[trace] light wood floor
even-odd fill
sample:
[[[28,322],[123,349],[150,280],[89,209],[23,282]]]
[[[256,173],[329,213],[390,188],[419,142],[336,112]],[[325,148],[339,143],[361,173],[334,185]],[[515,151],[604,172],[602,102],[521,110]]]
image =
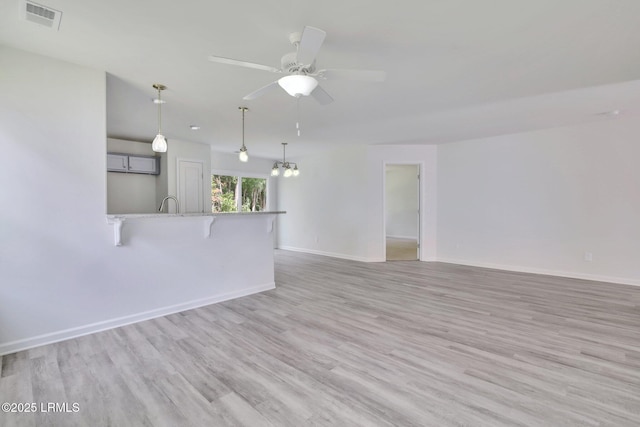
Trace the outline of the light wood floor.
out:
[[[408,261],[417,260],[418,250],[418,240],[393,238],[387,237],[386,240],[386,261]]]
[[[79,413],[0,414],[0,426],[222,426],[231,425],[264,426],[350,425],[383,426],[640,426],[640,288],[627,286],[434,263],[411,262],[361,263],[279,250],[276,255],[276,290],[2,357],[0,380],[0,402],[78,402]]]

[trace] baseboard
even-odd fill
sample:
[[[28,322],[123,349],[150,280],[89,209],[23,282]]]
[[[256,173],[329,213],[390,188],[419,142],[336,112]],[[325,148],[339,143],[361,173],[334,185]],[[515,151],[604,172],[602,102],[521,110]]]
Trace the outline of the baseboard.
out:
[[[41,335],[33,337],[0,344],[0,356],[40,346],[70,339],[151,319],[237,298],[273,289],[275,289],[275,282],[253,287],[233,292],[222,294],[165,307],[131,315],[55,332]]]
[[[380,262],[385,260],[381,260],[374,258],[367,258],[356,256],[338,253],[321,251],[310,249],[293,247],[289,246],[279,246],[279,249],[290,251],[305,253],[330,257],[362,262]]]
[[[403,240],[417,241],[417,237],[415,236],[403,236],[391,235],[387,235],[386,238],[389,238]]]
[[[479,262],[458,259],[448,258],[438,258],[432,261],[447,263],[486,268],[508,271],[526,273],[547,275],[577,279],[612,283],[636,286],[640,286],[640,280],[610,276],[597,275],[557,270],[551,270],[527,267],[499,264]]]

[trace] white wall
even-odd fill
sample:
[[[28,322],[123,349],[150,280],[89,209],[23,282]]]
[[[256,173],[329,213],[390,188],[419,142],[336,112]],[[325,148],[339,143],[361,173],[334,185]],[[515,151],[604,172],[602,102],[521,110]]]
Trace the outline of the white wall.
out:
[[[387,237],[410,239],[417,239],[418,235],[419,183],[418,179],[419,169],[417,165],[387,165],[385,173],[385,228]]]
[[[155,212],[158,206],[156,198],[156,182],[158,178],[154,175],[112,172],[107,172],[107,212],[111,214],[134,213],[148,213]],[[107,141],[107,152],[153,156],[154,154],[149,143],[108,138]]]
[[[589,124],[441,145],[438,149],[438,259],[443,261],[628,283],[640,284],[640,168],[637,163],[640,158],[640,121],[634,116]],[[592,253],[593,262],[585,262],[585,252]]]
[[[4,154],[0,157],[0,181],[4,183],[0,196],[3,207],[0,211],[1,242],[0,249],[0,344],[75,326],[80,322],[98,320],[92,316],[97,300],[104,298],[104,304],[116,303],[118,289],[104,286],[103,279],[92,280],[101,273],[113,277],[108,271],[103,271],[103,252],[109,245],[105,214],[106,210],[105,73],[76,66],[0,46],[0,139]],[[34,85],[34,81],[47,83]]]
[[[272,239],[263,220],[241,227],[214,223],[214,239],[203,238],[203,224],[196,223],[193,243],[179,241],[175,230],[152,241],[144,240],[145,234],[131,234],[133,228],[125,223],[123,230],[125,245],[114,247],[113,228],[106,222],[106,73],[0,46],[0,145],[4,153],[0,158],[0,243],[0,354],[162,314],[196,304],[252,292],[273,285],[273,253],[261,249],[272,247]],[[237,252],[215,246],[217,242],[226,242],[233,248],[249,250],[252,268],[239,268]],[[178,229],[185,224],[171,223]]]
[[[278,229],[278,244],[280,248],[323,254],[358,260],[367,260],[367,218],[369,214],[367,203],[368,186],[367,179],[366,146],[354,146],[342,149],[289,160],[297,162],[300,170],[300,176],[286,178],[282,176],[278,177],[279,194],[278,203],[279,210],[286,210],[287,214],[279,218]]]
[[[287,215],[279,218],[279,248],[316,253],[363,261],[385,261],[384,211],[384,187],[385,163],[405,163],[420,164],[422,169],[422,217],[421,236],[423,244],[421,260],[435,259],[436,235],[436,146],[406,146],[356,146],[312,155],[297,159],[301,173],[297,178],[279,178],[279,208],[287,211]]]

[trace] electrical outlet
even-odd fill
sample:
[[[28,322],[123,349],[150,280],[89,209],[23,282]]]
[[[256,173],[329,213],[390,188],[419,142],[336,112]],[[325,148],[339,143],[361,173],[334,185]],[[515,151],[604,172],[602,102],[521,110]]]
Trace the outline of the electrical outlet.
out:
[[[592,262],[593,260],[593,254],[590,252],[585,252],[584,255],[584,261],[588,262]]]

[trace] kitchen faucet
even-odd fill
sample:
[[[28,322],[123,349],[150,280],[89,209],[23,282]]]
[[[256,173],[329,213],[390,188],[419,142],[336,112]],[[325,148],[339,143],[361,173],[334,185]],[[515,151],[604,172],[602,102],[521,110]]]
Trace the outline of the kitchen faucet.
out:
[[[160,212],[162,212],[164,207],[165,202],[169,199],[173,199],[175,201],[176,207],[176,213],[178,213],[180,212],[179,203],[178,199],[176,197],[169,195],[162,200],[162,201],[160,206],[158,210]],[[167,204],[167,214],[168,212],[168,202]]]

